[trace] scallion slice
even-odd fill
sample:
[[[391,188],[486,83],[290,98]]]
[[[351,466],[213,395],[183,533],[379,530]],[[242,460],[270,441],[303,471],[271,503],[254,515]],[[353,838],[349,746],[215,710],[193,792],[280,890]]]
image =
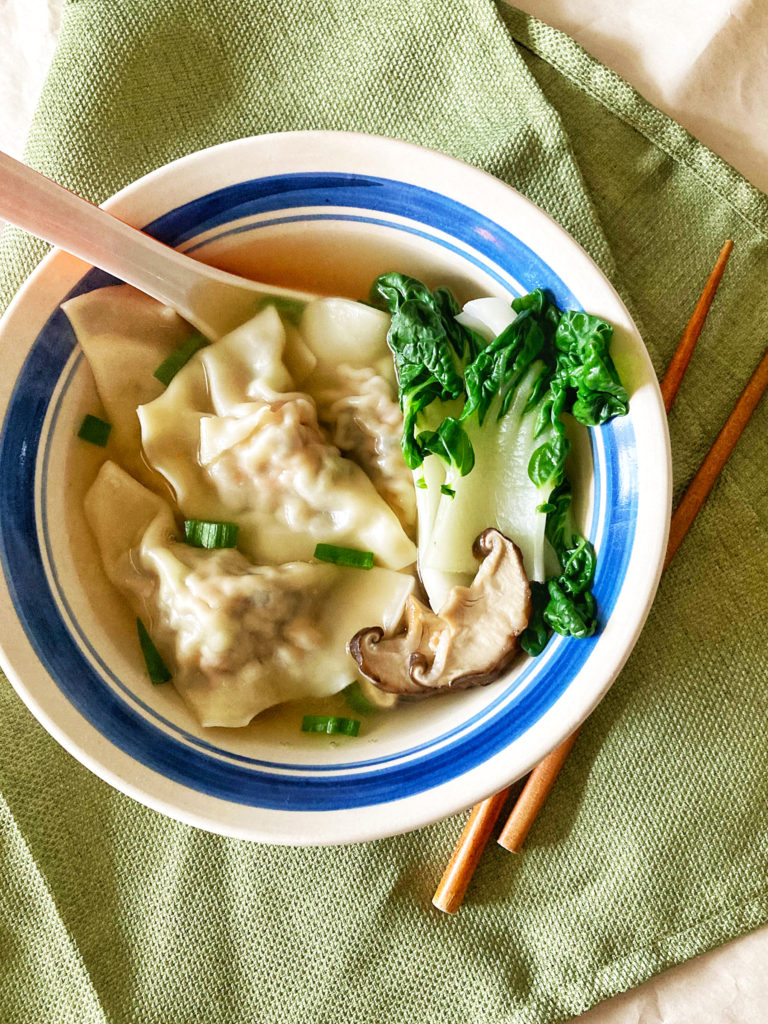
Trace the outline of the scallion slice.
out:
[[[237,541],[239,525],[231,522],[221,522],[198,520],[185,520],[184,524],[185,540],[187,544],[197,547],[212,549],[235,548]]]
[[[367,569],[372,569],[374,561],[374,556],[373,552],[327,544],[318,543],[313,556],[319,560],[343,566]]]
[[[137,618],[137,628],[139,641],[149,677],[153,684],[158,685],[171,680],[171,674],[158,651],[141,619]]]
[[[189,337],[162,362],[154,372],[154,377],[167,386],[176,374],[192,357],[200,349],[208,345],[208,340],[199,332]]]
[[[297,326],[299,323],[306,305],[303,301],[276,295],[266,295],[258,305],[257,309],[260,310],[268,306],[274,306],[278,313]]]
[[[345,702],[353,711],[365,715],[381,711],[382,707],[375,704],[367,697],[358,681],[353,681],[342,691]],[[388,693],[385,698],[390,698]]]
[[[331,716],[323,716],[307,715],[302,718],[302,731],[335,735],[358,736],[360,724],[360,720]]]
[[[100,418],[90,414],[86,414],[78,431],[77,436],[82,439],[97,446],[104,447],[107,443],[111,429],[111,424]]]

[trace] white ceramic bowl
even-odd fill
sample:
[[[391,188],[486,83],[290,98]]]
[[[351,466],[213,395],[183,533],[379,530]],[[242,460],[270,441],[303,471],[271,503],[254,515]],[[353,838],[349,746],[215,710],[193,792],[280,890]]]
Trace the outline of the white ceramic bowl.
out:
[[[58,304],[70,294],[113,282],[60,251],[49,256],[21,290],[0,326],[3,366],[0,399],[5,416],[0,445],[0,548],[3,576],[0,610],[3,666],[21,697],[48,731],[79,760],[119,790],[178,819],[224,834],[276,843],[323,844],[367,840],[409,830],[467,807],[523,775],[577,727],[609,688],[636,641],[655,593],[666,544],[670,501],[669,447],[665,416],[651,362],[624,305],[594,263],[558,225],[515,191],[484,173],[442,155],[384,138],[320,132],[285,134],[241,140],[192,155],[142,178],[105,204],[112,212],[202,260],[261,279],[362,298],[376,274],[394,268],[453,288],[461,300],[484,294],[516,295],[540,286],[549,288],[561,307],[582,308],[615,324],[614,357],[631,396],[630,415],[590,432],[576,485],[583,528],[599,552],[594,588],[600,610],[600,631],[588,641],[554,637],[538,659],[521,658],[508,674],[490,686],[414,704],[368,720],[363,737],[330,744],[259,724],[237,731],[199,728],[171,687],[151,687],[136,659],[104,625],[89,589],[73,527],[79,517],[73,435],[92,393],[91,377]]]

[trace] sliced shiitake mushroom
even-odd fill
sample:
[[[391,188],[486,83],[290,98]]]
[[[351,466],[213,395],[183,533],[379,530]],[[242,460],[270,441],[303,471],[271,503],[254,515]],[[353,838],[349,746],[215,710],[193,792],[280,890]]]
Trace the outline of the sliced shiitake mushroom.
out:
[[[497,530],[489,527],[476,539],[472,551],[481,563],[471,586],[453,586],[437,615],[411,594],[407,599],[405,609],[406,630],[387,638],[379,626],[362,629],[349,641],[348,648],[363,674],[382,690],[405,695],[425,695],[447,689],[461,689],[489,683],[501,674],[518,651],[520,635],[527,626],[531,612],[531,594],[519,547]]]

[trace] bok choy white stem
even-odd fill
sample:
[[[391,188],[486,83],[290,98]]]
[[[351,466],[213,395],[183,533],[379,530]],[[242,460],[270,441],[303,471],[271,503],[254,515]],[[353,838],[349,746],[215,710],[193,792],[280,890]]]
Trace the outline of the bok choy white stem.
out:
[[[609,353],[612,327],[600,318],[578,311],[562,312],[541,289],[514,300],[505,316],[498,299],[474,301],[462,312],[447,289],[430,290],[408,275],[389,273],[375,280],[371,296],[393,314],[387,340],[393,353],[404,420],[402,449],[406,462],[415,471],[419,517],[419,566],[424,586],[436,611],[451,586],[470,577],[474,567],[466,563],[473,540],[484,527],[496,526],[520,547],[534,593],[534,616],[522,644],[532,654],[541,652],[552,629],[565,635],[588,636],[596,629],[596,608],[590,588],[594,570],[593,547],[573,529],[570,488],[564,469],[570,446],[562,417],[568,411],[581,423],[592,427],[628,411],[628,398]]]

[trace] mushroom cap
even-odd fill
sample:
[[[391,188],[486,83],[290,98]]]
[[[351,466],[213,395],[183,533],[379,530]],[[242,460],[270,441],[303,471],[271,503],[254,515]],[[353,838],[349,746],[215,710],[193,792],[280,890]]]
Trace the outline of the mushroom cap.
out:
[[[405,630],[386,638],[380,626],[362,629],[348,642],[348,649],[363,674],[382,690],[405,695],[422,696],[448,689],[456,690],[490,683],[504,671],[519,649],[519,636],[527,626],[531,613],[531,594],[519,548],[496,528],[487,528],[473,543],[473,554],[481,562],[471,586],[453,586],[437,615],[412,594],[407,598],[405,608]]]

